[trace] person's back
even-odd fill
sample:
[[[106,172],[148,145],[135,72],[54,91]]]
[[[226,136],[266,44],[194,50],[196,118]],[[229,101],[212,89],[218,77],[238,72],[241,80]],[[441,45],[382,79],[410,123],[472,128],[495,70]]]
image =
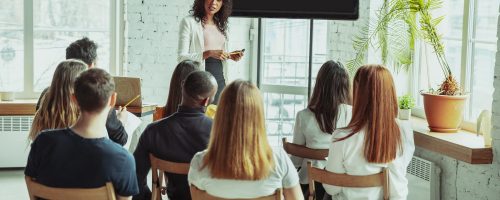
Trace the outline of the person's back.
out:
[[[122,147],[105,137],[88,139],[80,136],[69,128],[64,129],[48,130],[41,133],[32,145],[31,151],[36,153],[30,155],[25,174],[35,178],[37,182],[51,187],[70,188],[94,188],[103,186],[107,182],[112,182],[117,194],[124,196],[130,196],[134,194],[137,189],[135,184],[128,184],[135,181],[134,164],[132,156]]]
[[[349,105],[350,101],[350,83],[348,73],[341,63],[330,60],[324,63],[318,72],[315,86],[307,108],[298,112],[296,118],[294,129],[293,143],[301,145],[314,149],[328,149],[330,146],[333,130],[347,126],[352,116],[352,107]],[[327,161],[306,159],[294,156],[290,156],[296,168],[300,167],[299,172],[300,181],[303,191],[308,191],[308,181],[307,162],[312,162],[313,166],[323,169]],[[316,184],[316,198],[323,199],[324,191],[320,184]],[[309,193],[305,193],[304,196],[307,197]]]
[[[325,169],[332,172],[353,175],[370,175],[380,173],[386,166],[389,172],[389,199],[394,200],[405,200],[408,193],[406,174],[406,169],[412,157],[414,151],[413,132],[410,123],[397,121],[398,105],[394,84],[391,73],[384,67],[380,65],[365,65],[358,70],[354,78],[353,97],[353,112],[351,121],[346,128],[336,130],[333,134],[327,163]],[[333,199],[372,200],[382,199],[382,187],[359,188],[339,187],[323,184],[326,192],[333,196]]]
[[[208,168],[202,168],[207,151],[203,151],[196,154],[192,159],[189,179],[192,184],[198,188],[214,196],[228,199],[255,198],[274,194],[277,189],[286,188],[291,188],[299,184],[298,176],[294,167],[286,152],[282,148],[278,147],[272,149],[273,160],[275,165],[266,178],[255,180],[248,180],[228,179],[214,178]]]
[[[195,154],[200,151],[206,149],[210,134],[212,124],[212,120],[204,114],[204,107],[212,100],[218,85],[212,75],[207,72],[201,71],[194,71],[187,76],[183,83],[182,90],[182,100],[180,105],[175,113],[168,117],[151,124],[144,130],[134,154],[136,160],[137,170],[137,178],[139,182],[140,190],[140,194],[135,196],[134,199],[150,199],[151,193],[147,185],[147,174],[151,166],[149,158],[150,153],[163,160],[184,163],[189,163]],[[181,200],[190,199],[190,193],[186,175],[173,174],[167,173],[168,180],[167,191],[169,199],[174,200]]]
[[[80,109],[80,116],[74,125],[70,128],[45,131],[36,138],[32,145],[24,174],[31,177],[37,182],[49,186],[64,188],[90,188],[101,187],[107,182],[111,182],[119,199],[125,199],[138,193],[137,180],[135,176],[135,167],[133,157],[124,149],[107,138],[106,121],[109,111],[114,105],[116,101],[116,93],[114,93],[114,83],[111,76],[102,69],[91,69],[80,74],[74,84],[74,97]]]
[[[238,80],[228,85],[222,93],[207,150],[197,153],[192,159],[187,181],[193,186],[205,191],[209,194],[218,197],[230,199],[241,198],[254,198],[271,195],[278,189],[283,189],[284,198],[289,200],[298,199],[303,199],[301,192],[297,173],[290,159],[282,148],[272,149],[268,142],[265,127],[264,112],[262,98],[256,86],[249,82]]]
[[[414,153],[413,132],[410,122],[398,121],[399,128],[402,136],[403,147],[403,151],[398,153],[395,159],[388,163],[369,163],[363,155],[363,149],[366,132],[367,131],[363,130],[342,141],[332,143],[329,152],[332,158],[328,160],[325,170],[337,173],[345,173],[351,175],[356,175],[360,176],[380,173],[384,167],[390,171],[389,178],[389,186],[391,194],[391,199],[406,199],[408,192],[406,176],[406,169]],[[382,188],[378,187],[374,188],[349,188],[323,185],[326,191],[331,194],[339,194],[345,199],[366,199],[377,200],[382,198]],[[348,130],[339,130],[334,133],[333,140],[345,137],[352,132]]]

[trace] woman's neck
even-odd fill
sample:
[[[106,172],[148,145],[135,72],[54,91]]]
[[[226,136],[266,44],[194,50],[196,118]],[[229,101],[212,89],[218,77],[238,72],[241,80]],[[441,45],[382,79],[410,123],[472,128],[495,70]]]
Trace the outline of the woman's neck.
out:
[[[205,14],[204,20],[204,24],[212,25],[216,23],[214,22],[213,18],[213,15],[207,14],[206,16]]]

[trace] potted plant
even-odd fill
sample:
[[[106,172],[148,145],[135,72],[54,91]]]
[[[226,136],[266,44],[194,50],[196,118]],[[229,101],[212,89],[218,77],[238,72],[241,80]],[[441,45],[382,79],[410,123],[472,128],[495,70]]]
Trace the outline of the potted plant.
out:
[[[399,107],[398,118],[402,120],[409,120],[411,115],[411,109],[415,106],[415,102],[413,98],[409,95],[405,95],[398,98],[398,103]]]
[[[439,64],[444,76],[444,80],[437,90],[431,89],[425,92],[421,92],[423,97],[426,116],[431,131],[442,132],[456,132],[461,124],[462,120],[465,101],[467,97],[461,89],[459,84],[454,77],[446,59],[444,51],[444,46],[437,31],[437,26],[445,17],[432,18],[431,11],[435,9],[440,8],[442,4],[442,0],[384,0],[382,7],[377,14],[377,18],[373,24],[370,24],[369,28],[363,30],[361,34],[355,37],[354,42],[354,48],[357,52],[356,57],[347,62],[347,67],[351,73],[355,72],[359,66],[363,64],[366,52],[371,44],[377,44],[376,48],[380,50],[383,64],[390,63],[397,69],[408,69],[413,62],[413,56],[415,40],[419,38],[431,45],[438,60]]]

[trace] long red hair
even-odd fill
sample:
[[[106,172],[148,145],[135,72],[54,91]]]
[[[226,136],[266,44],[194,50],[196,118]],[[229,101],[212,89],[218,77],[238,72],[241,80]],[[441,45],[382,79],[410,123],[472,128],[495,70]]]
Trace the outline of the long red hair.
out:
[[[353,113],[352,118],[347,128],[351,133],[345,137],[335,140],[339,142],[348,138],[364,129],[366,133],[364,143],[364,155],[367,161],[371,163],[387,163],[395,159],[399,150],[402,150],[401,134],[396,119],[398,111],[398,107],[396,94],[393,79],[391,74],[383,65],[366,65],[358,69],[354,78],[353,91]]]

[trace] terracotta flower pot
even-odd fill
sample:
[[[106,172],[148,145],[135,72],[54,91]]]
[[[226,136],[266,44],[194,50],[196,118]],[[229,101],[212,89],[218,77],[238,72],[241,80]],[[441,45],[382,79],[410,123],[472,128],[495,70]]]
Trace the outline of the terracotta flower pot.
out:
[[[457,132],[462,122],[463,118],[463,114],[466,98],[467,100],[467,95],[456,96],[438,95],[430,94],[426,93],[422,93],[424,102],[424,107],[427,120],[430,130],[436,132],[443,132],[448,133]]]

